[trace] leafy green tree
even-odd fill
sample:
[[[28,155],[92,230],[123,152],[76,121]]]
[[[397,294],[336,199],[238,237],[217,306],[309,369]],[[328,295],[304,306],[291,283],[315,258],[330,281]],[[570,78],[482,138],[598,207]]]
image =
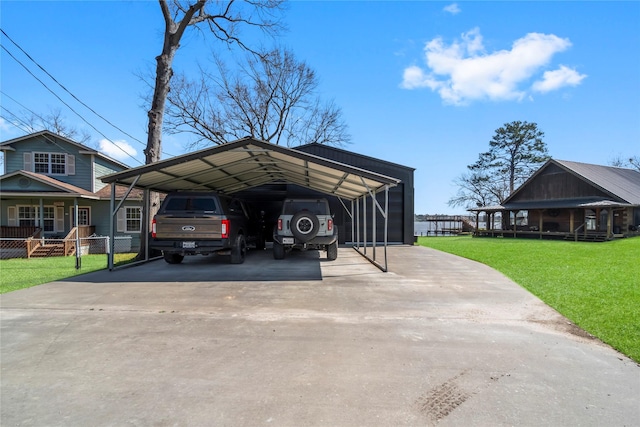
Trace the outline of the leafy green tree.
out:
[[[502,203],[514,190],[533,174],[549,157],[546,144],[543,140],[544,134],[535,123],[515,121],[506,124],[499,128],[489,143],[489,151],[480,154],[478,160],[473,164],[467,166],[469,172],[460,176],[455,182],[459,187],[458,194],[449,201],[449,206],[464,206],[468,208]]]

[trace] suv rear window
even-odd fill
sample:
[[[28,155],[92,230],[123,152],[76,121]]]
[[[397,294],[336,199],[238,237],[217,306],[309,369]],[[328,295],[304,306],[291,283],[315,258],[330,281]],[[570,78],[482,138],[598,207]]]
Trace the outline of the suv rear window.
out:
[[[307,211],[316,215],[327,215],[328,213],[327,205],[325,201],[309,201],[305,200],[303,201],[288,201],[283,205],[285,205],[283,214],[288,215],[293,215],[300,211]]]
[[[165,212],[199,211],[207,213],[217,213],[218,207],[214,198],[206,197],[174,196],[169,199],[164,209]]]

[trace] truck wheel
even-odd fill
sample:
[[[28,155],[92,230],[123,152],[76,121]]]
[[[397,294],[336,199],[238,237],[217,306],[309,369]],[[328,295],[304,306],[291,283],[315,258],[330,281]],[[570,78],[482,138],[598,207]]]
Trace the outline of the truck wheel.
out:
[[[166,262],[170,264],[178,264],[182,262],[184,258],[184,256],[179,254],[173,253],[163,253],[163,257]]]
[[[327,246],[327,259],[332,261],[337,259],[338,253],[338,242],[336,241]]]
[[[247,248],[246,241],[244,235],[240,234],[236,238],[235,243],[231,249],[231,255],[230,260],[231,264],[242,264],[245,260]]]
[[[274,259],[280,260],[285,258],[285,251],[284,246],[276,241],[274,241],[273,244],[273,253]]]
[[[319,230],[319,221],[317,216],[307,211],[301,211],[292,216],[290,226],[292,234],[302,243],[306,242],[314,238],[317,234]]]

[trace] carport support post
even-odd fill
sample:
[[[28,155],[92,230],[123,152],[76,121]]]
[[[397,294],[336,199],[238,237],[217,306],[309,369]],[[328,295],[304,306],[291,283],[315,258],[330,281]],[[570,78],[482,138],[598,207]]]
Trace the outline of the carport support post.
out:
[[[366,196],[362,196],[363,214],[363,241],[364,253],[366,256],[367,252],[367,217],[366,200],[367,200]]]
[[[354,224],[355,226],[354,217],[354,202],[355,201],[351,200],[351,217],[352,221],[351,230],[351,242],[353,243],[355,240],[355,235]]]
[[[389,195],[388,197],[389,191],[389,186],[385,184],[385,207],[384,214],[385,212],[384,219],[384,271],[386,272],[388,269],[387,248],[388,244],[388,211]]]
[[[110,210],[109,238],[108,245],[109,245],[108,256],[108,268],[110,271],[113,270],[114,264],[114,219],[115,199],[116,185],[114,181],[111,185]]]
[[[376,203],[375,196],[375,194],[370,194],[370,195],[372,202],[372,245],[373,259],[375,262],[376,258],[376,252],[377,232],[377,221],[376,223],[377,215],[377,211],[375,203]]]
[[[80,254],[81,250],[79,232],[79,220],[78,203],[78,199],[74,197],[74,216],[73,220],[75,225],[76,243],[76,259],[75,266],[76,270],[81,269],[81,261]]]
[[[144,260],[147,261],[149,260],[149,235],[151,230],[150,213],[150,191],[148,188],[144,188],[143,193],[143,207],[142,220],[146,222],[147,226],[146,230],[148,231],[142,236],[145,242],[145,249]]]
[[[359,249],[360,245],[360,200],[358,197],[355,202],[356,208],[355,224],[356,228],[356,236],[355,247]]]

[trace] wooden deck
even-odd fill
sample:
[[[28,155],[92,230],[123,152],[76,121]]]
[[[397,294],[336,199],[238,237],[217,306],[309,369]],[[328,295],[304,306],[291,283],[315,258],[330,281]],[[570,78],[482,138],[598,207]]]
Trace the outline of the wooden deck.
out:
[[[528,238],[541,239],[562,240],[579,241],[602,242],[616,238],[616,235],[609,235],[605,232],[597,232],[593,231],[576,233],[559,231],[544,231],[504,230],[480,230],[473,233],[473,237],[492,237],[515,238]]]

